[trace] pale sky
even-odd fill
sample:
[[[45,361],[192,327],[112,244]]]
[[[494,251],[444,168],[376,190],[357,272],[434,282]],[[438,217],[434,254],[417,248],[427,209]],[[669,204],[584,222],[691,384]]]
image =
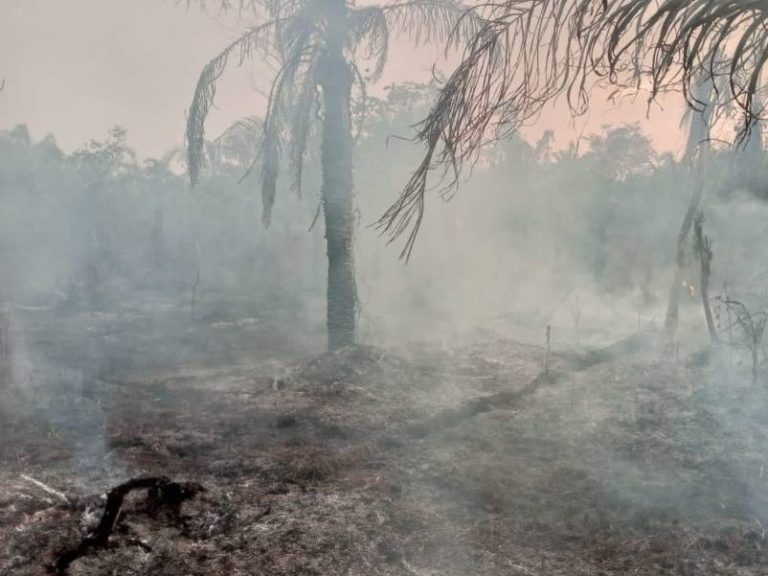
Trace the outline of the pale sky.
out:
[[[143,156],[158,155],[183,141],[185,116],[200,70],[213,56],[238,35],[238,22],[175,5],[175,0],[0,0],[0,76],[7,84],[0,96],[0,130],[25,121],[36,139],[51,131],[65,150],[72,150],[91,138],[101,138],[116,123],[128,129],[129,142]],[[238,117],[260,113],[263,99],[253,87],[265,88],[270,83],[269,71],[259,62],[226,72],[208,126],[208,135],[216,135]],[[672,150],[678,145],[679,104],[664,112],[655,111],[649,123],[644,121],[645,103],[614,106],[595,103],[585,133],[599,129],[603,123],[618,124],[627,121],[641,121],[659,146]],[[394,48],[389,67],[379,87],[398,79],[425,80],[438,49],[415,51],[405,43]],[[579,119],[573,127],[563,108],[547,113],[539,128],[556,128],[559,142],[571,140],[583,129],[585,119]]]

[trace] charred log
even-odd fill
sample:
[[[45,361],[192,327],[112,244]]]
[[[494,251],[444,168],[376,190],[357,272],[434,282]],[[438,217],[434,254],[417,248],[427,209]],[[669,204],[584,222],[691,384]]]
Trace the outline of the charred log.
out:
[[[75,547],[62,552],[50,568],[53,574],[64,575],[72,563],[98,549],[106,547],[121,513],[125,498],[132,492],[138,490],[148,490],[147,502],[151,510],[155,513],[165,512],[177,517],[182,503],[203,491],[203,487],[194,483],[177,483],[164,476],[157,477],[141,477],[132,479],[115,487],[107,493],[104,511],[96,528]]]

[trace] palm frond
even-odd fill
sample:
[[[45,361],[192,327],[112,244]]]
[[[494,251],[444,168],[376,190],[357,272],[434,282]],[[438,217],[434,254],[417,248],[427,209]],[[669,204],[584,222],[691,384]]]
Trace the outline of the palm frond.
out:
[[[351,9],[350,13],[348,46],[352,52],[359,54],[365,59],[374,61],[373,69],[368,75],[369,81],[375,81],[380,77],[387,60],[391,34],[408,36],[415,44],[434,42],[443,43],[447,51],[460,46],[482,30],[483,22],[480,13],[457,0],[413,0],[405,2]]]
[[[268,50],[269,44],[269,38],[267,34],[269,30],[279,24],[279,20],[273,20],[249,30],[229,45],[218,55],[207,64],[201,73],[194,94],[192,104],[188,113],[186,134],[187,144],[187,162],[191,182],[193,186],[198,182],[204,167],[205,131],[205,122],[215,99],[217,82],[225,70],[231,58],[235,55],[239,66],[258,49]]]
[[[718,94],[717,105],[735,104],[744,118],[740,137],[745,138],[762,111],[755,108],[755,96],[762,87],[759,79],[768,59],[768,0],[504,0],[476,7],[485,22],[466,45],[461,63],[450,77],[426,119],[418,127],[417,137],[426,147],[424,158],[404,189],[399,199],[377,224],[393,240],[410,230],[402,256],[409,256],[422,217],[429,175],[437,170],[451,178],[442,190],[454,190],[463,166],[471,164],[478,151],[489,142],[506,136],[538,117],[543,107],[558,97],[565,97],[575,115],[587,111],[591,88],[603,81],[634,92],[645,82],[650,84],[649,99],[669,90],[682,90],[690,107],[701,108],[695,87],[702,74],[724,81],[726,94]]]
[[[755,99],[762,88],[760,78],[768,57],[768,3],[764,0],[749,0],[742,2],[729,2],[722,0],[666,0],[658,4],[643,0],[621,0],[606,17],[596,22],[590,32],[590,46],[601,46],[605,58],[604,69],[614,76],[630,50],[643,55],[643,67],[632,70],[635,81],[649,80],[651,99],[668,90],[681,90],[690,108],[701,109],[702,103],[696,96],[698,83],[705,77],[714,82],[718,105],[715,115],[719,116],[724,108],[736,108],[742,115],[742,124],[738,136],[739,143],[747,138],[755,122],[761,118],[763,111]],[[635,31],[630,35],[620,31],[631,25]]]
[[[256,147],[260,147],[264,126],[263,120],[255,116],[250,116],[236,121],[211,142],[210,149],[217,155],[219,160],[226,159],[244,157]],[[254,160],[250,157],[249,162]]]
[[[262,222],[265,227],[269,227],[271,220],[271,215],[275,200],[279,168],[281,141],[279,134],[279,125],[276,120],[273,124],[265,124],[265,136],[261,155],[262,159],[261,183],[262,205]]]
[[[275,30],[276,44],[280,53],[287,59],[305,44],[308,37],[319,31],[319,22],[322,9],[320,5],[321,0],[304,0],[288,7],[283,5],[275,9],[281,14],[285,16],[284,24]]]
[[[446,51],[463,46],[463,44],[481,31],[485,23],[481,12],[458,0],[409,0],[409,1],[385,5],[381,9],[386,19],[389,30],[394,33],[407,35],[417,44],[434,42],[446,44]]]
[[[294,177],[293,186],[300,195],[302,190],[303,170],[311,124],[312,107],[316,100],[317,78],[317,68],[314,57],[310,57],[308,66],[303,76],[296,100],[293,106],[291,117],[291,144],[290,167]]]
[[[350,107],[350,113],[353,118],[353,125],[355,115],[357,118],[357,127],[352,141],[356,144],[363,132],[365,122],[367,114],[368,100],[367,83],[365,78],[357,65],[353,61],[351,68],[353,75],[353,89],[356,85],[360,93],[356,101],[355,105]]]
[[[264,123],[263,160],[262,165],[262,219],[265,226],[269,226],[275,199],[279,170],[280,154],[282,147],[283,119],[289,117],[288,110],[294,110],[294,126],[297,122],[297,114],[309,115],[311,107],[311,100],[304,102],[296,102],[291,96],[294,91],[296,80],[302,69],[306,69],[303,75],[310,78],[308,82],[312,82],[315,75],[313,69],[317,47],[310,42],[314,29],[309,25],[305,25],[302,32],[297,34],[286,47],[290,50],[283,55],[284,63],[272,85],[272,89],[269,98]],[[303,162],[304,146],[300,142],[297,151],[299,164]],[[299,97],[301,101],[301,93],[310,90],[305,81]]]
[[[228,127],[217,137],[212,141],[215,143],[226,143],[227,141],[240,140],[245,136],[252,134],[260,130],[263,125],[262,119],[256,116],[250,116],[238,120],[234,122]]]
[[[352,53],[358,53],[362,59],[373,61],[373,69],[368,76],[370,81],[377,81],[383,72],[388,57],[389,45],[389,24],[383,9],[377,6],[351,9],[349,19],[349,33],[347,44]]]
[[[189,9],[195,3],[201,11],[207,11],[209,5],[213,4],[218,6],[220,11],[224,12],[231,11],[236,11],[241,15],[246,12],[257,13],[257,7],[260,3],[256,0],[182,0],[176,0],[176,6],[184,2]]]

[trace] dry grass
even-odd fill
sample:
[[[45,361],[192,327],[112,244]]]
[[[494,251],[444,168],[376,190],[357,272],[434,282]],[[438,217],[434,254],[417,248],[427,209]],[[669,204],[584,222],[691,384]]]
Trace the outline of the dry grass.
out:
[[[425,349],[407,359],[389,351],[363,347],[276,366],[255,356],[250,363],[139,372],[99,387],[67,409],[98,427],[52,426],[46,412],[32,407],[12,412],[14,428],[3,426],[6,441],[0,446],[0,574],[39,575],[60,548],[82,536],[81,522],[95,495],[133,474],[149,473],[202,483],[209,491],[184,504],[178,522],[143,514],[137,500],[123,517],[109,547],[73,564],[70,574],[84,576],[115,573],[132,575],[305,574],[426,575],[763,574],[768,570],[763,527],[768,520],[768,419],[763,416],[768,394],[736,377],[741,372],[714,359],[708,366],[686,367],[642,344],[588,363],[582,357],[554,355],[551,368],[558,379],[514,401],[465,416],[414,439],[407,430],[448,410],[524,387],[542,370],[544,350],[488,334],[482,341],[446,352]],[[75,504],[69,507],[20,476],[25,473],[66,494]],[[92,435],[103,438],[102,452],[81,457]],[[51,391],[51,406],[70,393],[65,387]]]

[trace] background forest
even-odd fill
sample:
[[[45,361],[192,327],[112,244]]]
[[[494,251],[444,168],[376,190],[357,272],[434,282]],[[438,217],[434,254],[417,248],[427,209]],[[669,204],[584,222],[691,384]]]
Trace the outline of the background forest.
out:
[[[357,217],[356,232],[361,306],[360,319],[364,341],[382,343],[438,333],[455,337],[503,314],[527,315],[526,328],[558,323],[571,330],[575,306],[597,306],[592,331],[605,330],[603,314],[613,314],[611,329],[632,330],[637,322],[661,321],[673,265],[677,228],[696,182],[692,167],[667,153],[658,154],[638,124],[609,126],[576,142],[557,142],[552,131],[531,143],[518,136],[483,151],[466,189],[445,203],[435,198],[411,264],[404,265],[371,225],[386,208],[418,157],[418,149],[402,137],[427,112],[435,85],[390,85],[384,98],[370,98],[355,154]],[[43,303],[99,310],[128,304],[138,291],[169,297],[192,308],[196,297],[208,293],[265,303],[277,298],[315,325],[322,318],[324,274],[322,226],[317,226],[319,159],[309,158],[304,196],[286,188],[278,197],[272,229],[259,223],[258,168],[252,165],[260,146],[259,119],[241,121],[205,146],[210,167],[199,186],[190,190],[180,150],[171,150],[162,158],[140,159],[120,127],[66,155],[51,134],[35,140],[23,124],[0,134],[0,180],[3,192],[1,289],[4,295],[31,305]],[[711,161],[704,167],[706,232],[714,242],[713,291],[752,291],[760,281],[765,254],[758,240],[766,225],[764,153],[759,133],[745,149],[717,145]],[[685,279],[693,292],[699,279],[693,258]],[[581,328],[589,333],[590,317],[586,313]],[[424,317],[412,323],[412,309]],[[291,178],[284,176],[280,185],[287,188]]]

